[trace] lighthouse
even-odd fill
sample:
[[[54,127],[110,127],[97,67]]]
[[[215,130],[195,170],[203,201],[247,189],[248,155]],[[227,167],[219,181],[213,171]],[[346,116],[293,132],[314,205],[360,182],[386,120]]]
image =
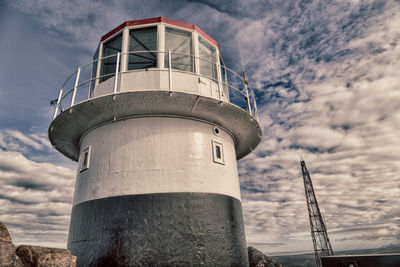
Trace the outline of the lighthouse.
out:
[[[163,17],[159,17],[125,22],[103,36],[93,57],[93,61],[77,69],[66,81],[60,90],[53,118],[49,128],[49,138],[53,146],[64,155],[78,162],[76,181],[67,247],[77,257],[77,266],[248,266],[248,260],[237,166],[237,161],[252,152],[260,141],[261,135],[254,93],[243,77],[226,67],[216,41],[195,25]]]

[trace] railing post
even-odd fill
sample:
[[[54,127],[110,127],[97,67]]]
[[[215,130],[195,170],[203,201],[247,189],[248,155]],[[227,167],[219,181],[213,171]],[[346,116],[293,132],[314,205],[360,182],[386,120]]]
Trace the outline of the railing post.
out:
[[[222,81],[221,66],[218,62],[218,64],[216,63],[215,65],[217,69],[216,71],[217,71],[218,87],[218,91],[219,99],[222,100]]]
[[[171,57],[171,52],[169,49],[168,53],[168,57],[169,69],[169,91],[172,91],[172,74],[171,67],[172,69],[171,62],[172,62]]]
[[[103,43],[100,43],[99,47],[99,51],[97,64],[96,75],[95,83],[95,87],[99,85],[100,78],[97,77],[101,76],[101,72],[102,64],[103,64],[102,60],[103,54],[102,56],[103,50]]]
[[[227,69],[225,65],[223,66],[224,70],[224,74],[223,89],[228,102],[230,101],[229,92],[229,86],[227,78]]]
[[[90,79],[88,91],[88,95],[87,99],[89,100],[90,98],[92,85],[95,80],[94,78],[93,80],[93,66],[94,62],[92,62],[91,70]]]
[[[120,56],[121,55],[119,51],[117,54],[117,56],[116,69],[114,83],[114,93],[115,95],[117,91],[118,77],[119,68]]]
[[[58,112],[59,106],[61,100],[63,89],[64,88],[61,88],[59,94],[57,101],[57,102],[53,118],[54,120],[55,118],[56,117]]]
[[[74,103],[76,95],[77,87],[79,82],[80,70],[81,72],[81,67],[78,67],[77,74],[74,87],[73,95],[71,101],[70,107],[72,107]]]

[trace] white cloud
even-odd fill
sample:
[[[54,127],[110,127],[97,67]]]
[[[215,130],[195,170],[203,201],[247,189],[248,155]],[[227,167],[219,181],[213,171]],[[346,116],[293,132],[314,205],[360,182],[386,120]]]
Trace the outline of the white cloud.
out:
[[[13,150],[20,151],[21,150],[25,152],[31,149],[36,150],[50,150],[51,146],[48,140],[41,134],[36,133],[28,134],[24,134],[18,130],[8,129],[3,129],[5,130],[0,129],[0,148],[7,150]]]
[[[70,168],[75,168],[76,163],[70,160],[63,156],[51,146],[49,139],[48,141],[47,133],[38,132],[28,133],[23,133],[22,131],[11,129],[0,129],[0,150],[6,151],[10,151],[19,152],[23,155],[31,160],[44,163],[49,162],[53,163],[53,164],[66,166]]]
[[[38,245],[43,244],[61,247],[65,246],[72,201],[74,186],[75,171],[68,168],[47,163],[37,163],[28,159],[18,152],[4,151],[0,150],[0,221],[6,223],[12,235],[13,241],[18,244],[25,243],[35,244]],[[43,238],[43,233],[47,233],[46,238]]]
[[[400,239],[400,226],[393,223],[389,223],[387,224],[368,226],[362,226],[345,229],[337,229],[332,232],[338,233],[339,239],[338,237],[337,241],[348,241],[361,240],[366,241],[380,239],[391,239],[393,240]]]
[[[340,61],[335,58],[328,63],[308,61],[306,52],[294,66],[284,66],[283,59],[292,53],[303,53],[305,48],[298,47],[307,33],[298,35],[296,40],[287,40],[287,55],[281,50],[284,42],[274,41],[275,34],[259,36],[253,34],[254,38],[247,42],[261,43],[270,48],[258,47],[251,63],[262,60],[252,77],[259,80],[259,87],[264,86],[264,91],[259,89],[265,103],[261,108],[261,123],[264,135],[261,143],[254,153],[239,162],[239,172],[241,176],[243,204],[246,216],[248,242],[283,242],[282,246],[264,245],[264,251],[295,250],[300,244],[293,237],[303,240],[310,237],[306,205],[299,163],[299,155],[304,155],[312,177],[316,194],[325,217],[328,229],[346,229],[359,225],[372,225],[378,228],[364,228],[356,234],[350,234],[346,238],[333,230],[331,237],[335,249],[365,247],[364,240],[368,239],[371,247],[384,240],[395,243],[399,225],[399,210],[394,208],[400,206],[400,157],[395,148],[400,147],[399,125],[398,120],[400,112],[398,93],[400,86],[398,75],[400,52],[398,19],[393,17],[393,8],[398,10],[399,6],[390,1],[382,13],[368,16],[369,29],[363,28],[363,24],[352,24],[355,35],[349,39],[343,34],[336,32],[338,24],[328,26],[335,31],[321,40],[315,49],[333,40],[341,44],[340,51],[350,50],[349,56],[341,56]],[[315,79],[309,79],[306,72],[299,72],[298,67],[307,65],[316,72]],[[272,72],[292,72],[289,79],[277,80]],[[360,14],[351,7],[340,14],[345,22],[350,14]],[[285,23],[285,19],[267,20],[269,26],[266,31],[271,31],[271,25]],[[323,48],[333,53],[336,48],[332,45]],[[256,58],[268,50],[268,57]],[[265,86],[267,77],[272,81]],[[291,30],[297,31],[298,27],[294,26]],[[339,18],[331,16],[327,20]],[[245,30],[238,35],[244,36]],[[311,242],[306,246],[311,249]],[[293,91],[296,86],[299,92]],[[278,39],[283,37],[278,33]],[[297,235],[302,232],[307,235]],[[256,223],[264,220],[263,224]]]
[[[367,238],[369,244],[374,245],[374,240],[395,239],[400,223],[400,191],[400,155],[397,151],[400,146],[400,80],[398,76],[400,65],[400,29],[399,4],[395,1],[313,1],[309,3],[302,1],[269,1],[267,5],[259,1],[234,1],[228,5],[224,2],[197,1],[190,3],[149,1],[144,4],[133,1],[113,3],[81,1],[78,9],[74,1],[9,1],[10,5],[33,18],[53,35],[69,37],[64,40],[93,50],[101,35],[126,20],[163,15],[197,24],[219,41],[225,59],[233,69],[240,69],[237,41],[241,43],[246,69],[257,94],[263,139],[256,151],[239,162],[247,238],[249,244],[260,244],[264,251],[311,249],[307,212],[298,156],[304,155],[312,177],[316,192],[335,249],[363,247]],[[19,211],[26,212],[25,207],[33,207],[31,217],[46,211],[48,200],[64,204],[67,192],[59,193],[57,184],[61,171],[52,165],[34,164],[26,158],[48,162],[56,154],[44,155],[52,150],[44,134],[24,134],[16,130],[1,130],[0,145],[4,150],[21,152],[9,158],[18,159],[23,163],[11,162],[3,158],[2,164],[10,170],[3,170],[2,175],[7,183],[2,192],[9,200],[0,200],[17,213],[8,215],[7,219],[17,225]],[[22,185],[40,187],[50,186],[47,196]],[[49,237],[58,236],[60,229],[53,229]],[[32,232],[41,227],[41,223],[32,224]],[[68,178],[60,178],[60,183],[67,183]],[[345,232],[354,242],[346,241]],[[79,65],[90,56],[85,55]],[[350,232],[355,226],[359,227],[357,231]],[[47,152],[38,155],[38,149]]]
[[[32,147],[37,150],[39,150],[43,148],[43,144],[40,142],[38,142],[31,138],[24,135],[20,132],[15,130],[7,129],[5,131],[6,135],[7,134],[11,137],[21,142],[25,145],[31,146]],[[36,135],[35,135],[36,139],[35,137],[36,140],[38,136]],[[43,143],[43,139],[38,141],[42,141]],[[48,143],[47,141],[46,145]]]

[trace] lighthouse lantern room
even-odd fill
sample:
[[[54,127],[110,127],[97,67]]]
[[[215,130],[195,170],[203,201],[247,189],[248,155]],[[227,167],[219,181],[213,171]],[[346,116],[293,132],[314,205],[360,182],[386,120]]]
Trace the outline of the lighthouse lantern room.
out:
[[[77,69],[66,81],[60,90],[53,119],[49,128],[49,138],[53,146],[64,155],[78,162],[77,174],[68,241],[68,247],[77,258],[77,266],[198,266],[247,266],[248,262],[237,166],[237,160],[249,154],[260,142],[261,136],[254,93],[245,79],[225,66],[217,42],[195,25],[160,17],[125,22],[102,37],[92,62]]]

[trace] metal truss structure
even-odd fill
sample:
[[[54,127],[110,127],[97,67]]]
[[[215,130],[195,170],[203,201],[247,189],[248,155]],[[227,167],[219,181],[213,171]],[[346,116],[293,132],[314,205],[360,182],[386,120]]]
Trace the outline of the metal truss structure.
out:
[[[307,206],[309,215],[311,234],[313,242],[316,264],[317,267],[322,267],[321,256],[333,256],[333,251],[329,239],[324,221],[321,213],[319,207],[315,194],[310,176],[305,163],[304,160],[300,160],[301,165],[304,183],[305,193],[307,201]]]

